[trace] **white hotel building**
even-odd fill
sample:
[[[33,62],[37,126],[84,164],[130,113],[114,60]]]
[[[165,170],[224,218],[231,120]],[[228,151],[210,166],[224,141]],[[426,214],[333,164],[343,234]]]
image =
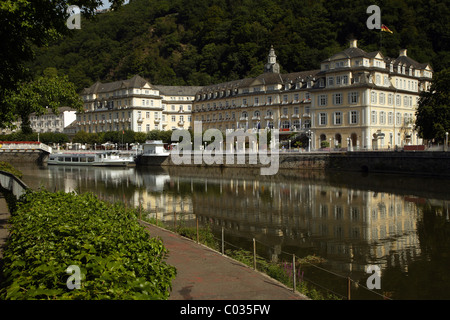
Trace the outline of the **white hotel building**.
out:
[[[386,57],[379,51],[367,52],[357,47],[357,41],[353,40],[348,48],[323,61],[319,70],[282,74],[272,47],[269,53],[265,72],[257,77],[206,86],[197,93],[194,103],[193,116],[195,120],[203,122],[203,129],[216,128],[223,131],[241,129],[251,131],[267,128],[280,129],[280,139],[287,138],[293,133],[306,135],[310,139],[312,148],[317,149],[325,144],[333,148],[348,147],[355,150],[384,149],[423,143],[414,129],[415,116],[420,94],[424,90],[428,90],[431,83],[433,71],[428,63],[420,63],[408,57],[406,49],[402,50],[397,58]]]
[[[97,82],[90,87],[83,90],[81,96],[84,103],[84,113],[78,113],[76,123],[77,131],[84,131],[89,133],[100,132],[130,130],[137,132],[148,132],[152,130],[164,130],[187,129],[191,128],[191,116],[192,104],[196,92],[202,87],[180,86],[160,86],[152,85],[146,80],[136,74],[132,79],[107,83]]]

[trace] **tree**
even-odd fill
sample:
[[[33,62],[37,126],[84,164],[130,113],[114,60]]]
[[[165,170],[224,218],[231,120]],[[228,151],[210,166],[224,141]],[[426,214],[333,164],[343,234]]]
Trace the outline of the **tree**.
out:
[[[4,103],[9,111],[15,113],[10,117],[16,121],[18,116],[22,122],[21,127],[23,133],[28,134],[32,132],[30,120],[30,114],[34,112],[38,117],[44,114],[50,109],[54,114],[58,115],[58,108],[64,106],[69,106],[81,112],[83,104],[72,83],[68,80],[67,76],[61,77],[49,74],[49,75],[42,76],[33,81],[20,84],[18,90],[10,90],[5,93]]]
[[[445,138],[445,132],[449,132],[450,128],[450,67],[434,75],[434,79],[429,91],[422,91],[420,99],[418,109],[416,112],[416,129],[421,137],[428,140],[435,139],[442,142]]]
[[[66,22],[70,15],[67,11],[69,5],[76,5],[81,8],[84,17],[93,17],[96,9],[102,5],[102,0],[0,0],[0,61],[2,61],[2,68],[0,68],[0,127],[10,126],[17,119],[16,104],[12,104],[7,101],[15,91],[20,90],[23,83],[31,81],[32,77],[27,73],[25,64],[33,60],[35,48],[49,45],[53,41],[54,41],[79,30],[71,30],[67,27]],[[109,0],[115,10],[123,4],[124,0]],[[37,99],[36,95],[30,92],[34,99]],[[51,96],[46,98],[51,101]],[[50,92],[46,90],[43,94]]]

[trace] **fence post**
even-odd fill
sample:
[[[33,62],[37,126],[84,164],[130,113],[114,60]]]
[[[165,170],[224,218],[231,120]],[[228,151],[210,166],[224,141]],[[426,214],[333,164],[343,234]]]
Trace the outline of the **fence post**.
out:
[[[253,239],[253,258],[254,270],[258,269],[256,267],[256,241],[254,237]]]
[[[158,224],[158,206],[156,206],[155,209],[156,223],[157,226]]]
[[[173,213],[174,217],[174,228],[176,231],[176,211],[175,209]]]
[[[350,277],[347,277],[347,296],[348,300],[351,300],[351,281]]]
[[[198,219],[198,215],[196,218],[196,224],[197,238],[197,245],[199,242],[199,230]]]
[[[292,262],[293,266],[292,270],[293,274],[293,292],[297,291],[296,290],[296,277],[295,260],[295,254],[293,254],[293,260]]]
[[[224,255],[224,228],[222,225],[222,255]]]

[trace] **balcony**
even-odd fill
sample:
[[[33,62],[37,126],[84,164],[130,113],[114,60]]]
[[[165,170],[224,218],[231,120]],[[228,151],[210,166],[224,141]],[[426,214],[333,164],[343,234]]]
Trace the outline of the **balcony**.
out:
[[[304,113],[302,116],[302,118],[311,118],[311,117],[310,113]]]
[[[260,116],[254,116],[253,115],[252,120],[260,120]]]
[[[159,124],[161,120],[160,118],[155,118],[154,121],[155,124]]]
[[[299,114],[295,113],[297,114],[292,114],[291,118],[295,118],[298,119],[299,118]]]
[[[143,122],[143,118],[141,117],[140,116],[137,120],[138,123],[142,123]]]
[[[239,121],[248,121],[248,117],[241,117],[240,116]]]
[[[263,118],[266,120],[273,120],[273,115],[267,115]]]
[[[282,119],[287,119],[290,117],[286,114],[283,114],[279,117]]]

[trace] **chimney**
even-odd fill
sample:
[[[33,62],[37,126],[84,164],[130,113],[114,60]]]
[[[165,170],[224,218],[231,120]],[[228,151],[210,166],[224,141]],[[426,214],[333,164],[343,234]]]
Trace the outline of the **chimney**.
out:
[[[351,41],[350,39],[350,48],[357,48],[357,41],[356,39],[352,39]]]
[[[407,49],[401,49],[399,53],[399,56],[405,56],[406,58],[407,54]]]

